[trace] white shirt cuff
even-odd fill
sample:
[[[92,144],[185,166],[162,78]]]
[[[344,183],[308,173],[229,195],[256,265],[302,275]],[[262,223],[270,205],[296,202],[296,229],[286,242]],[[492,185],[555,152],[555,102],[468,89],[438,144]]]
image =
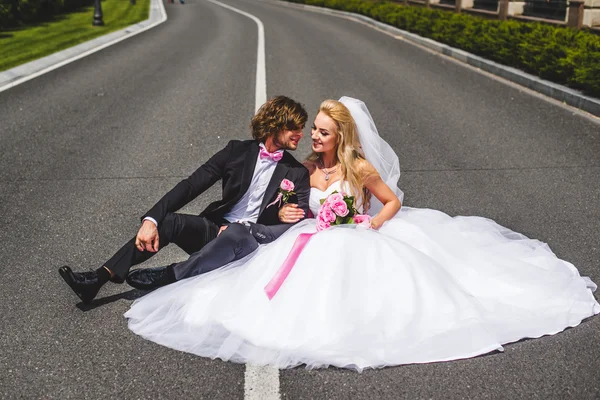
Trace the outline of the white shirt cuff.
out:
[[[158,223],[157,222],[154,218],[148,216],[144,218],[143,221],[148,220],[155,224],[156,226],[157,227],[158,227]]]

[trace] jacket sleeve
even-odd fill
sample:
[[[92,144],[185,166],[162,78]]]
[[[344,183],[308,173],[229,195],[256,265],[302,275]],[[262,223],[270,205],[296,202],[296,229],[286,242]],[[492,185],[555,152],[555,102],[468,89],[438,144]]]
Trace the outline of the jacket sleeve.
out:
[[[201,166],[191,175],[187,178],[181,181],[155,204],[147,213],[142,216],[142,220],[146,217],[150,217],[154,219],[160,224],[168,213],[177,211],[201,194],[223,177],[225,167],[233,151],[233,145],[234,141],[230,141],[226,147],[211,157],[206,163]]]
[[[308,170],[303,166],[300,167],[301,172],[299,181],[298,181],[295,189],[298,202],[298,206],[304,211],[305,218],[307,218],[309,214],[309,208],[310,186],[310,178]]]

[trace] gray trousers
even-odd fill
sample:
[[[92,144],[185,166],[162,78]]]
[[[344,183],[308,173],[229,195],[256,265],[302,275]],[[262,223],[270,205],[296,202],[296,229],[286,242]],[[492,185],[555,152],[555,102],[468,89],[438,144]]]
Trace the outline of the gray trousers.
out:
[[[177,281],[183,279],[209,272],[225,265],[231,262],[242,258],[256,250],[260,244],[270,243],[276,239],[293,225],[288,224],[270,225],[270,226],[252,223],[231,223],[218,237],[208,243],[200,250],[190,255],[188,260],[170,265],[172,266]]]

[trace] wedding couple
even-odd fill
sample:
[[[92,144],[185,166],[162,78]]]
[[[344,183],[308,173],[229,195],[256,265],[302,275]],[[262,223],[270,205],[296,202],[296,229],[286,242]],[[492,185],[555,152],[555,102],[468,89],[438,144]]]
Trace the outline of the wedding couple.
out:
[[[502,344],[557,333],[600,312],[600,307],[592,293],[597,287],[571,264],[557,258],[546,244],[526,237],[482,217],[451,217],[437,210],[401,207],[402,193],[396,186],[400,175],[398,156],[379,135],[365,103],[348,97],[322,102],[311,130],[312,152],[303,166],[285,151],[297,148],[307,116],[302,106],[290,99],[279,96],[264,104],[252,121],[254,141],[234,141],[166,195],[148,212],[138,235],[95,273],[75,273],[64,266],[60,273],[83,301],[91,301],[105,281],[121,282],[126,279],[132,286],[148,288],[165,286],[135,301],[126,315],[130,330],[159,344],[206,357],[285,368],[305,364],[307,368],[334,366],[358,370],[403,364],[442,361],[471,357],[502,349]],[[317,231],[317,221],[307,213],[318,214],[322,200],[335,191],[354,195],[357,211],[371,215],[371,230],[359,225],[340,225]],[[130,266],[146,259],[172,241],[192,255],[189,260],[163,268],[128,271]],[[199,217],[173,214],[219,179],[223,180],[223,199],[210,205]],[[295,194],[286,206],[275,202],[282,179],[293,181]],[[268,296],[265,290],[286,265],[291,266],[274,296]],[[312,235],[299,251],[298,239],[305,235]]]

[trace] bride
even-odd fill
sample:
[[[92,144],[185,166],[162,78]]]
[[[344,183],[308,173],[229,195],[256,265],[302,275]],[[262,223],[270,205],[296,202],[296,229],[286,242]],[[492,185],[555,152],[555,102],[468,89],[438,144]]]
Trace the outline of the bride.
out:
[[[546,244],[526,237],[482,217],[451,217],[436,210],[401,207],[403,193],[396,187],[400,174],[398,158],[389,145],[379,136],[366,106],[360,100],[344,97],[339,101],[327,100],[322,103],[312,129],[312,152],[306,164],[311,174],[310,211],[317,216],[321,200],[335,191],[353,194],[357,210],[371,215],[371,230],[359,225],[337,225],[317,232],[316,219],[306,219],[296,224],[275,242],[262,246],[252,254],[215,271],[171,284],[135,301],[126,315],[131,330],[147,339],[172,348],[211,358],[285,368],[305,364],[307,368],[334,366],[358,370],[403,364],[442,361],[466,358],[502,349],[502,345],[522,339],[554,334],[600,312],[600,307],[592,293],[597,287],[590,279],[581,276],[571,263],[557,258]],[[296,256],[291,269],[274,294],[269,297],[264,289],[277,275],[302,234],[314,234]],[[299,217],[296,209],[290,205],[280,208],[280,218],[285,222],[293,222]]]

